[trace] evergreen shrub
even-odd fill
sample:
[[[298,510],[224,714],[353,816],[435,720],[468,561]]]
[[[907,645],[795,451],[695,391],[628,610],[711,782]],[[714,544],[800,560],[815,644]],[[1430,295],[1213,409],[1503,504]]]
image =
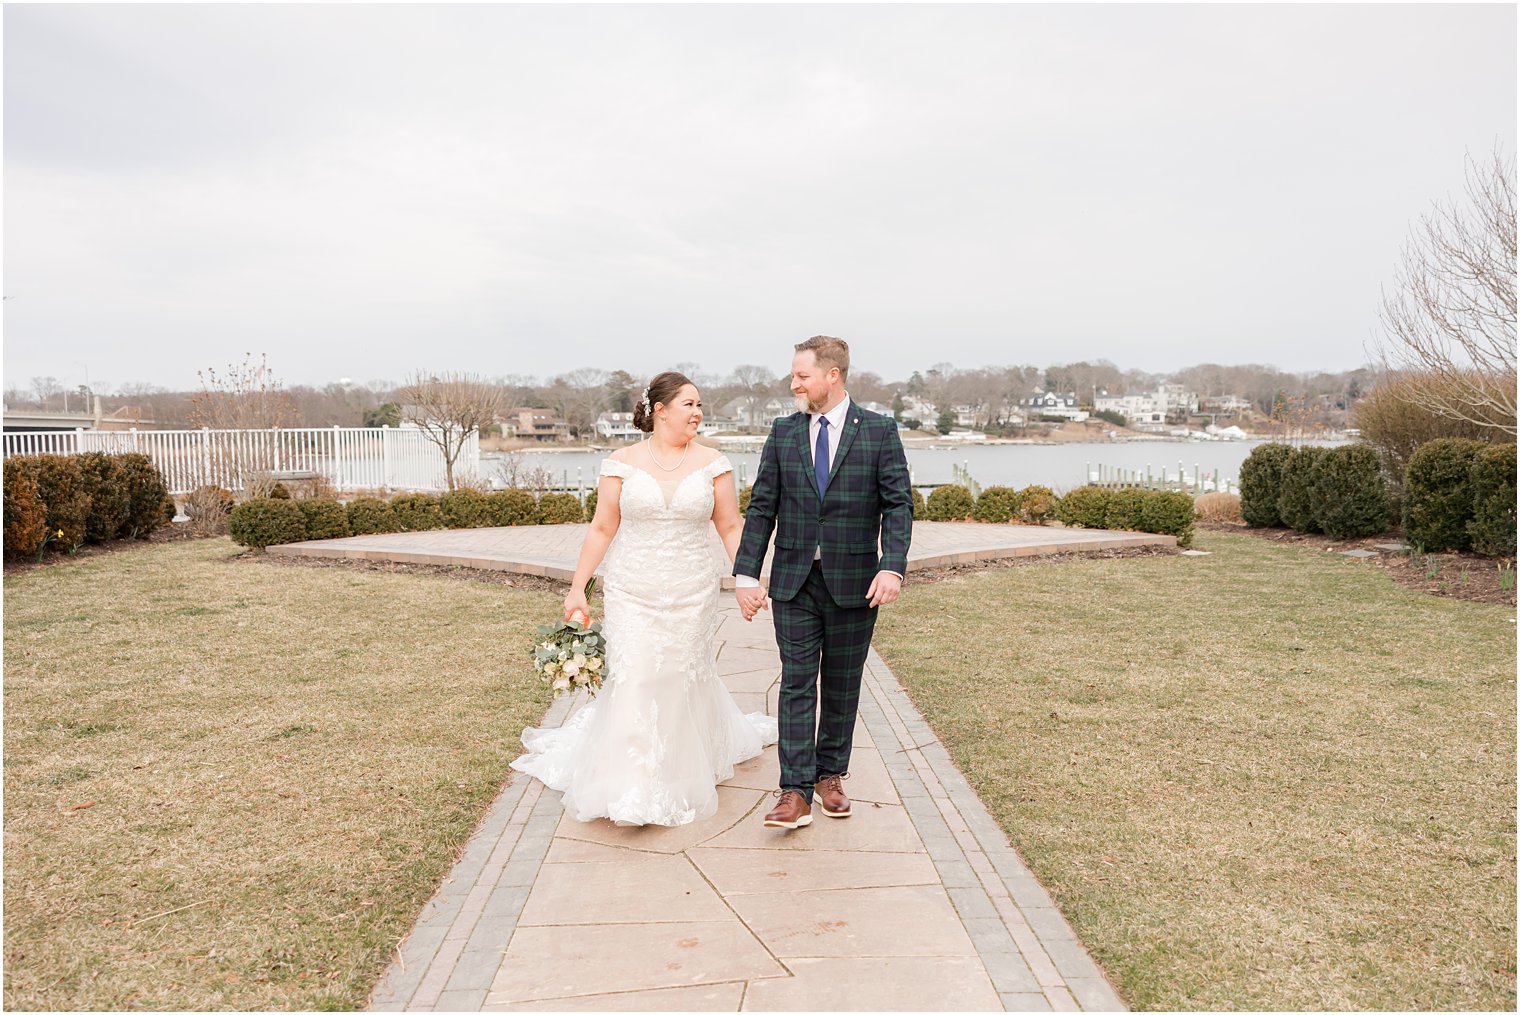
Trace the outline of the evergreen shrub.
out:
[[[307,498],[294,501],[304,518],[307,539],[324,539],[348,537],[351,533],[347,511],[342,503],[335,499],[319,498]]]
[[[359,498],[347,504],[346,513],[350,535],[358,535],[395,532],[400,530],[400,525],[390,504],[378,498]]]
[[[394,513],[400,531],[422,531],[446,528],[439,497],[423,493],[402,493],[391,498],[390,505]]]
[[[1084,486],[1071,491],[1061,497],[1056,508],[1056,517],[1063,525],[1090,528],[1103,528],[1105,524],[1107,507],[1113,491],[1100,486]]]
[[[1014,521],[1018,513],[1020,497],[1017,491],[1011,488],[1002,486],[992,486],[983,489],[976,498],[972,516],[979,522],[999,524],[1008,524]]]
[[[513,488],[486,494],[493,526],[502,526],[533,525],[541,523],[538,503],[532,494],[525,490]]]
[[[1254,448],[1240,468],[1240,511],[1247,525],[1254,527],[1277,527],[1283,524],[1278,507],[1283,465],[1293,449],[1289,445],[1280,443],[1267,443]]]
[[[1470,481],[1473,498],[1473,516],[1467,526],[1473,550],[1485,556],[1512,558],[1516,556],[1517,517],[1516,510],[1516,444],[1489,445],[1479,453],[1471,466]]]
[[[939,521],[963,521],[970,517],[974,508],[974,500],[970,491],[966,486],[954,484],[935,488],[926,500],[926,516],[928,520]]]
[[[236,543],[263,551],[267,546],[301,541],[307,538],[305,516],[297,503],[288,499],[266,498],[255,498],[236,505],[228,518],[228,532]]]
[[[1345,539],[1374,535],[1385,531],[1388,521],[1388,493],[1382,467],[1382,459],[1376,449],[1366,444],[1355,444],[1329,449],[1316,463],[1312,487],[1312,499],[1315,506],[1317,527],[1332,538]]]
[[[1437,438],[1422,445],[1410,456],[1403,499],[1403,526],[1406,540],[1429,551],[1468,550],[1473,543],[1467,526],[1474,518],[1474,497],[1471,482],[1473,465],[1487,446],[1486,442],[1465,438]]]

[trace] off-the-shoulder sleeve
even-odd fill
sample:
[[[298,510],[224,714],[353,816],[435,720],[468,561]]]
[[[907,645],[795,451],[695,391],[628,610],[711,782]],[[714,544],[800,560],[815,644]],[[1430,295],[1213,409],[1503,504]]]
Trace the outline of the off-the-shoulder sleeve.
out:
[[[725,454],[719,454],[719,456],[705,467],[707,471],[709,479],[715,479],[720,476],[729,473],[733,471],[733,466]]]
[[[600,477],[613,477],[625,480],[631,476],[633,467],[609,457],[602,459]]]

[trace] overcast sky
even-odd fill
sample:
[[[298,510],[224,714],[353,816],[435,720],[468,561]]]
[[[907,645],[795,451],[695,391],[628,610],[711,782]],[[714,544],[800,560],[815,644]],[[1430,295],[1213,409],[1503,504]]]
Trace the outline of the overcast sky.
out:
[[[848,338],[856,367],[894,378],[945,360],[959,367],[1100,359],[1159,372],[1205,361],[1341,370],[1361,365],[1409,226],[1435,199],[1462,192],[1465,156],[1515,150],[1516,7],[1508,6],[755,7],[9,6],[4,7],[4,383],[24,387],[35,374],[109,390],[130,381],[194,388],[197,370],[263,354],[288,384],[404,377],[416,367],[546,376],[587,365],[647,374],[686,361],[718,375],[743,362],[788,367],[792,344],[818,332]]]

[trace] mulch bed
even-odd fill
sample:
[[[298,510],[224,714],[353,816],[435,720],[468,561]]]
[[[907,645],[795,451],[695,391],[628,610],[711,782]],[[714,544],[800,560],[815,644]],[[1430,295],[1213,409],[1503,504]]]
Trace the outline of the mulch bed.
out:
[[[350,570],[436,576],[503,586],[553,592],[563,594],[569,590],[569,582],[545,577],[520,574],[497,569],[475,568],[453,565],[427,564],[347,558],[336,558],[277,556],[249,551],[232,558],[232,562],[259,565],[317,568],[337,568]]]
[[[8,576],[47,567],[64,565],[108,554],[137,549],[147,546],[207,537],[193,532],[190,523],[171,523],[155,529],[147,539],[121,539],[98,543],[87,543],[82,545],[73,553],[52,550],[51,545],[40,563],[33,558],[9,559],[4,560],[3,573]]]
[[[1424,593],[1469,601],[1517,606],[1517,593],[1513,587],[1507,590],[1502,587],[1501,567],[1513,570],[1515,562],[1462,553],[1430,553],[1417,556],[1407,552],[1378,550],[1374,544],[1403,543],[1402,534],[1395,532],[1357,539],[1339,540],[1323,535],[1276,528],[1252,528],[1240,523],[1198,521],[1196,529],[1235,533],[1329,553],[1339,553],[1356,549],[1372,550],[1379,556],[1362,558],[1367,564],[1383,569],[1396,584]]]

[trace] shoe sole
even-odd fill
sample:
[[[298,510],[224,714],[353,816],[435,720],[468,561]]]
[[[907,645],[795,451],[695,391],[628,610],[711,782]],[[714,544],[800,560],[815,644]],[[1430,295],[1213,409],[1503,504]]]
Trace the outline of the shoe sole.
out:
[[[825,816],[833,818],[847,818],[851,816],[852,811],[848,809],[841,811],[832,811],[826,808],[819,808]]]
[[[787,822],[768,820],[764,822],[764,827],[770,827],[788,829],[794,829],[810,825],[813,817],[809,814],[801,817],[795,822]]]

